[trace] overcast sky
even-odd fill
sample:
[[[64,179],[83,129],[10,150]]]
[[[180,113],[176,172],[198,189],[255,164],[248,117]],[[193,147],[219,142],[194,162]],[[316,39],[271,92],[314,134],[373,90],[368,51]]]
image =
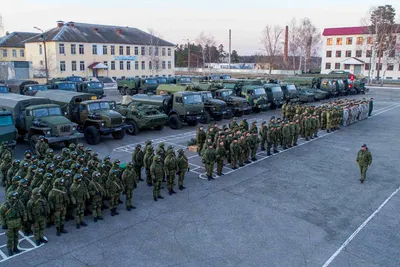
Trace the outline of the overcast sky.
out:
[[[200,32],[204,31],[214,36],[218,44],[222,43],[228,50],[228,30],[232,29],[232,49],[236,49],[240,55],[249,55],[261,51],[260,37],[263,27],[268,24],[279,24],[283,26],[287,25],[293,16],[299,19],[308,16],[321,31],[325,28],[332,27],[359,26],[361,22],[361,18],[366,16],[370,8],[376,5],[392,4],[400,15],[400,1],[370,0],[337,0],[333,1],[289,0],[283,1],[273,0],[196,0],[106,0],[69,0],[65,1],[45,0],[2,0],[0,7],[0,14],[3,16],[4,31],[34,31],[33,26],[48,29],[55,27],[57,20],[81,22],[135,27],[145,31],[152,28],[168,41],[175,43],[182,43],[187,39],[196,39]]]

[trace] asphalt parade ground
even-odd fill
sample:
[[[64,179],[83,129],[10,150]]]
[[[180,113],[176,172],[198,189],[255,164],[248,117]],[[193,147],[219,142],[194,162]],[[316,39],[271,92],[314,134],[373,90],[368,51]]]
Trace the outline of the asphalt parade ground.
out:
[[[25,237],[21,232],[19,248],[24,252],[8,258],[5,247],[6,241],[4,233],[0,233],[0,266],[400,266],[400,218],[399,214],[400,196],[400,164],[400,143],[398,136],[400,129],[400,90],[372,89],[365,97],[374,97],[375,103],[373,117],[332,133],[320,132],[318,138],[308,142],[300,138],[298,146],[269,157],[262,151],[258,152],[257,161],[233,171],[228,164],[224,169],[225,175],[212,181],[207,181],[204,175],[205,169],[198,154],[184,150],[190,161],[190,172],[186,174],[185,183],[186,189],[172,196],[168,195],[166,189],[161,190],[165,199],[153,202],[151,189],[142,181],[134,192],[133,203],[138,209],[128,212],[121,203],[118,209],[121,214],[112,218],[108,210],[102,212],[106,220],[95,223],[89,215],[85,219],[89,226],[76,230],[73,221],[67,222],[66,229],[70,232],[57,238],[54,227],[45,230],[49,243],[36,247],[32,237]],[[195,127],[185,127],[177,132],[166,127],[161,131],[144,131],[135,136],[127,136],[119,141],[106,137],[101,144],[92,148],[103,157],[107,155],[125,162],[131,159],[131,154],[136,144],[152,140],[155,147],[161,142],[179,149],[186,149],[186,142],[195,136]],[[364,184],[359,183],[359,169],[355,161],[357,153],[363,143],[367,144],[373,155],[373,161]],[[255,119],[259,124],[273,115],[280,116],[280,109],[246,116],[250,124]],[[26,148],[24,144],[17,146],[16,155],[20,157]],[[120,101],[120,95],[107,93],[110,99]],[[4,201],[4,190],[0,190],[0,201]],[[223,120],[219,125],[229,123]]]

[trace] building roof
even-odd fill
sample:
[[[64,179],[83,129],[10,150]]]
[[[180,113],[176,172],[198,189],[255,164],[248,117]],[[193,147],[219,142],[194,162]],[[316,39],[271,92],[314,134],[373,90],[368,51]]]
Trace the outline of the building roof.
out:
[[[345,64],[356,65],[364,65],[365,63],[365,62],[361,60],[354,57],[350,57],[352,58],[349,58],[341,62],[341,63]]]
[[[24,32],[12,32],[0,38],[0,47],[9,47],[24,48],[24,41],[37,35],[38,35],[38,33]]]
[[[70,22],[61,23],[55,28],[53,28],[45,32],[46,39],[47,41],[68,42],[97,43],[128,44],[167,46],[174,46],[174,44],[138,29],[126,26],[117,26]],[[29,39],[25,42],[39,42],[43,41],[42,36],[40,35]]]
[[[364,34],[368,33],[368,27],[366,26],[358,26],[354,27],[348,27],[330,28],[325,28],[322,35],[324,36],[343,35],[353,35]]]

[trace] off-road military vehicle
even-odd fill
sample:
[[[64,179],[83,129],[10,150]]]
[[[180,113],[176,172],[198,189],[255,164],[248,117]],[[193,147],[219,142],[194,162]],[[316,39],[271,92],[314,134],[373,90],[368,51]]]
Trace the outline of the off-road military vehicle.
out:
[[[230,109],[234,115],[234,116],[239,117],[240,117],[245,113],[247,114],[251,112],[252,108],[244,98],[236,96],[233,95],[233,90],[231,89],[218,89],[211,92],[214,94],[215,99],[218,99],[224,101],[227,105],[228,109]]]
[[[117,80],[118,87],[118,91],[119,91],[121,95],[132,95],[142,93],[146,94],[149,93],[155,93],[156,89],[159,84],[156,78],[128,78],[124,80]]]
[[[5,141],[7,141],[9,146],[13,148],[15,147],[17,138],[17,131],[15,127],[13,118],[12,113],[3,108],[1,109],[0,110],[0,144]]]
[[[268,102],[271,103],[271,108],[273,108],[275,109],[282,106],[284,102],[284,97],[282,89],[280,85],[276,83],[267,83],[263,85],[268,99]]]
[[[35,96],[38,91],[44,91],[48,90],[48,87],[44,84],[28,84],[24,86],[23,92],[22,94],[24,95]]]
[[[162,130],[164,126],[168,121],[168,116],[160,111],[156,108],[154,106],[146,105],[137,102],[133,102],[130,96],[124,96],[121,104],[117,104],[116,109],[120,114],[126,117],[126,123],[132,127],[126,130],[127,133],[131,135],[137,135],[141,129],[149,129]]]
[[[132,100],[146,105],[152,105],[156,106],[159,110],[168,116],[168,122],[169,126],[173,129],[178,129],[182,128],[182,123],[185,122],[191,126],[196,126],[200,119],[204,118],[204,105],[200,93],[187,91],[183,91],[169,94],[155,95],[137,94],[132,96]]]
[[[49,85],[48,83],[48,88],[52,90],[73,91],[74,93],[76,90],[76,85],[74,82],[66,81],[52,81]]]
[[[84,133],[84,137],[87,143],[91,145],[99,144],[101,135],[107,135],[111,134],[113,138],[119,140],[124,138],[125,134],[125,130],[131,127],[125,123],[125,118],[115,110],[116,104],[114,101],[98,100],[95,95],[83,93],[57,90],[41,91],[37,93],[37,96],[48,98],[53,103],[58,104],[61,106],[66,117],[78,124],[78,130]]]
[[[40,136],[43,135],[48,144],[64,142],[66,145],[72,142],[76,142],[77,139],[84,136],[76,131],[76,124],[63,116],[60,106],[56,104],[52,104],[49,99],[45,98],[27,96],[15,94],[5,94],[0,96],[0,108],[4,108],[12,113],[16,128],[18,131],[19,136],[23,137],[23,139],[29,142],[32,151],[35,151],[35,146]]]
[[[285,103],[286,102],[298,102],[300,101],[299,97],[299,93],[297,89],[295,84],[291,83],[283,82],[281,82],[280,85],[282,89],[284,96]]]
[[[25,90],[24,90],[26,85],[31,85],[38,84],[38,82],[31,80],[9,79],[11,80],[6,80],[5,83],[8,87],[10,92],[12,93],[25,95]]]
[[[98,99],[101,99],[107,96],[104,95],[104,87],[102,83],[97,81],[85,81],[80,83],[79,83],[76,91],[79,92],[87,93],[96,95]]]

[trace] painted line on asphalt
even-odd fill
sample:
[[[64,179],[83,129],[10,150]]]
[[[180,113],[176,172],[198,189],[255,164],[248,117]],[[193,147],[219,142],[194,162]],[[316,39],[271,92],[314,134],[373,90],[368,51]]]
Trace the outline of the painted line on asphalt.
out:
[[[354,238],[368,223],[368,222],[372,220],[388,202],[399,192],[400,188],[399,186],[379,207],[358,227],[356,231],[354,231],[350,237],[345,241],[329,259],[324,263],[323,267],[325,267],[329,266],[332,262],[339,254]]]
[[[19,248],[21,252],[12,256],[8,256],[0,250],[0,256],[3,258],[0,260],[0,264],[2,262],[4,262],[12,258],[17,257],[23,254],[31,251],[38,248],[43,246],[44,245],[43,243],[38,246],[30,239],[34,237],[33,235],[29,236],[25,236],[22,231],[19,231],[19,235],[20,235],[24,238],[19,239],[18,246],[18,250]],[[20,243],[25,240],[31,244],[33,246],[30,248],[26,248],[20,247]],[[5,245],[1,245],[0,248],[3,248],[7,246],[6,243]],[[0,235],[2,235],[6,233],[1,233]]]

